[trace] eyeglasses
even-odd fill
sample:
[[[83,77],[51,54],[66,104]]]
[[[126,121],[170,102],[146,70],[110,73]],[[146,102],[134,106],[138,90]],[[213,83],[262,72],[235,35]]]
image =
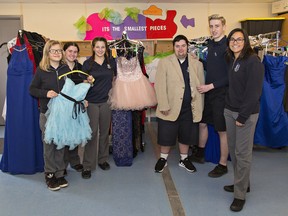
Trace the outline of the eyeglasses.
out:
[[[243,42],[244,40],[244,38],[240,38],[234,39],[235,38],[230,38],[229,42],[230,41],[232,43],[236,42],[239,43]]]
[[[62,49],[51,49],[50,48],[49,53],[54,54],[58,53],[56,54],[62,54],[63,49],[62,51]]]

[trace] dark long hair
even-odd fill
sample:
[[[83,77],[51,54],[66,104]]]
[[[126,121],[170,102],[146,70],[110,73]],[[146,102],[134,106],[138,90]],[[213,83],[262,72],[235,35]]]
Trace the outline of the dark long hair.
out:
[[[89,72],[92,68],[92,66],[95,59],[95,51],[93,49],[98,41],[100,41],[104,42],[105,46],[106,49],[105,54],[104,56],[107,63],[108,64],[110,64],[108,54],[108,44],[107,40],[103,37],[95,37],[92,41],[91,45],[92,47],[92,55],[90,61],[90,65]]]
[[[80,49],[77,43],[73,42],[66,42],[63,47],[64,52],[65,51],[71,46],[73,46],[77,48],[79,54],[80,50]]]
[[[238,28],[234,28],[229,34],[227,38],[227,45],[228,45],[226,54],[226,58],[228,62],[232,61],[233,58],[234,60],[234,54],[230,48],[229,46],[230,40],[233,34],[237,32],[241,32],[243,34],[244,40],[244,46],[238,58],[239,59],[245,59],[254,54],[256,54],[255,53],[252,48],[250,44],[249,37],[247,33],[244,29]]]

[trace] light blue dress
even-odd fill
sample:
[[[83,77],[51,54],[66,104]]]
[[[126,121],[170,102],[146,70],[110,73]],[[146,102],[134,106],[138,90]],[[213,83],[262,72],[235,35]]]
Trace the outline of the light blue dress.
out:
[[[83,101],[90,87],[90,83],[82,83],[75,85],[72,79],[66,78],[65,83],[60,93],[66,94],[64,96],[60,94],[56,97],[50,100],[48,104],[48,109],[45,114],[47,118],[44,140],[47,143],[52,143],[56,145],[58,150],[65,146],[69,146],[70,151],[80,144],[82,144],[83,147],[91,137],[92,131],[89,124],[89,118],[83,103]],[[76,103],[70,99],[71,100],[67,99],[67,96],[72,98],[79,103]]]

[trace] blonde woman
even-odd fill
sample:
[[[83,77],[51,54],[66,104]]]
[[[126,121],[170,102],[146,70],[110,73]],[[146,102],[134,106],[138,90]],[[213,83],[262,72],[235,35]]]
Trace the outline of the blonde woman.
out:
[[[35,97],[39,98],[40,108],[40,128],[42,132],[42,139],[44,147],[44,164],[45,178],[48,189],[55,191],[68,186],[68,183],[64,177],[64,171],[65,167],[64,158],[64,148],[58,150],[56,145],[52,143],[51,144],[45,143],[43,139],[45,130],[45,124],[47,120],[45,113],[48,109],[47,105],[50,99],[58,96],[64,84],[64,79],[58,79],[58,76],[70,71],[69,67],[64,63],[64,55],[61,43],[58,41],[52,40],[48,40],[44,47],[42,60],[41,61],[30,86],[30,94]]]

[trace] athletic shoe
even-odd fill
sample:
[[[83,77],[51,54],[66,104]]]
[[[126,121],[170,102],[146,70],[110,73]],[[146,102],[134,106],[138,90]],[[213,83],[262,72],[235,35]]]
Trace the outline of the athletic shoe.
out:
[[[61,178],[57,178],[58,183],[60,187],[60,188],[64,188],[68,186],[68,182],[67,181],[64,177],[59,177]]]
[[[167,160],[163,158],[159,158],[155,166],[155,172],[160,173],[162,173],[164,169],[167,165]]]
[[[46,173],[45,176],[46,183],[49,190],[54,191],[60,190],[60,186],[56,178],[54,173]]]
[[[179,162],[179,166],[186,169],[187,171],[193,173],[191,172],[196,172],[196,168],[195,167],[192,163],[188,158],[188,157],[183,160],[180,160]]]

